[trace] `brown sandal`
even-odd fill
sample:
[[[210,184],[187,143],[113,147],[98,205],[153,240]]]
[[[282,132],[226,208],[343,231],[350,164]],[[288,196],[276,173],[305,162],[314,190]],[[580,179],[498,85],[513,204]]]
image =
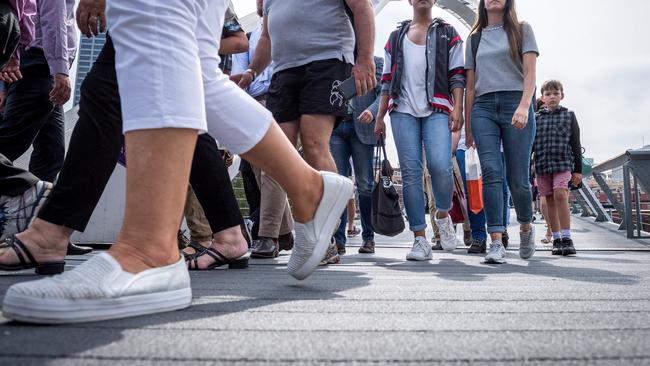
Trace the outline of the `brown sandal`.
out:
[[[9,265],[0,264],[0,271],[17,271],[35,268],[35,273],[39,275],[53,275],[62,273],[64,271],[65,263],[64,261],[50,262],[38,263],[35,259],[32,254],[22,241],[21,241],[16,237],[12,235],[0,244],[0,249],[4,248],[13,249],[21,264]]]

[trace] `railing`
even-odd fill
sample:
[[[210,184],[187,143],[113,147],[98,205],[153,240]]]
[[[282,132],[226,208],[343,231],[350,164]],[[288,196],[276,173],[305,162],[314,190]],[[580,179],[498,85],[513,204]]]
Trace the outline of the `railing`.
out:
[[[610,214],[605,209],[599,198],[586,183],[576,196],[577,200],[583,210],[583,216],[595,216],[597,222],[611,221],[620,223],[619,230],[626,230],[628,238],[650,238],[646,232],[650,232],[650,214],[641,198],[644,190],[649,194],[650,182],[650,150],[646,149],[628,150],[629,151],[593,167],[592,172],[593,178],[607,198],[614,211]],[[606,181],[604,172],[622,168],[623,178],[623,189],[622,196],[614,193]]]

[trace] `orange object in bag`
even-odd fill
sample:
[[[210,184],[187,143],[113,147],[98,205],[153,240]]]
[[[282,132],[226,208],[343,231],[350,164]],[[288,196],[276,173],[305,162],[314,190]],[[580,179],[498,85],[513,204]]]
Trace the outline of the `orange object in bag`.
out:
[[[483,208],[482,176],[480,163],[478,154],[475,148],[471,147],[465,152],[465,171],[466,169],[467,197],[469,209],[477,215]]]

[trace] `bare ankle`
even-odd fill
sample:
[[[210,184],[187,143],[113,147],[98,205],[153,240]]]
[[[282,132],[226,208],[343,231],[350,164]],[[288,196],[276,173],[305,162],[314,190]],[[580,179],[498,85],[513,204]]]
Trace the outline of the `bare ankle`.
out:
[[[319,173],[312,178],[312,181],[304,185],[305,189],[298,197],[291,197],[293,205],[293,209],[292,211],[295,222],[304,223],[311,221],[313,218],[317,208],[323,195],[324,189],[322,178]]]
[[[40,249],[49,250],[66,250],[70,237],[74,230],[66,227],[53,224],[37,218],[27,230],[21,233],[17,234],[18,239],[24,242],[38,246]]]

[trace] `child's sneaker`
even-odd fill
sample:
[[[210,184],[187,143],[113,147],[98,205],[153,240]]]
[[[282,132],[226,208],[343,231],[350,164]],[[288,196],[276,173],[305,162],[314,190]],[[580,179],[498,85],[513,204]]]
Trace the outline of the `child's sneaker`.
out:
[[[556,239],[554,239],[553,242],[552,255],[562,255],[562,239],[558,238]]]
[[[576,250],[574,246],[573,242],[571,238],[563,238],[561,241],[561,254],[564,256],[574,255],[576,254]]]

